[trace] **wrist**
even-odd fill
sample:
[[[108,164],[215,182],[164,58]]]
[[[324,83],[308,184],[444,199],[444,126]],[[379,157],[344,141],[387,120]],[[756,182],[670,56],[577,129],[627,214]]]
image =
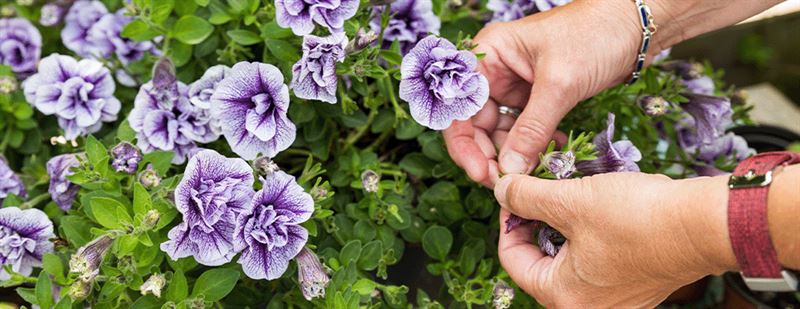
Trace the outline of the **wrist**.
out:
[[[800,248],[797,244],[799,239],[800,228],[797,228],[798,224],[798,218],[797,214],[800,209],[797,204],[799,198],[798,189],[800,185],[800,165],[790,165],[774,173],[774,178],[769,190],[768,195],[767,218],[770,235],[781,265],[786,268],[795,269],[800,269]]]

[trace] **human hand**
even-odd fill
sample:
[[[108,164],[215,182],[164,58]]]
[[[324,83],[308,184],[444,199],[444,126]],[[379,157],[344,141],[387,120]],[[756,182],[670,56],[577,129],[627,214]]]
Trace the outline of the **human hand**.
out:
[[[555,181],[519,175],[507,175],[496,184],[495,194],[503,209],[501,216],[501,231],[505,231],[505,220],[510,212],[524,218],[543,221],[562,233],[568,239],[555,257],[545,256],[533,243],[533,225],[519,226],[507,234],[501,232],[498,248],[500,261],[513,280],[524,290],[548,307],[653,307],[678,288],[708,275],[736,269],[736,261],[730,245],[726,222],[727,196],[727,176],[673,181],[665,176],[636,173],[610,173],[581,178]]]
[[[490,99],[478,114],[466,121],[457,121],[443,133],[451,156],[466,172],[470,178],[492,188],[500,173],[528,173],[535,165],[539,153],[545,149],[561,119],[577,102],[625,80],[633,69],[633,61],[641,42],[641,28],[634,5],[629,0],[597,1],[579,1],[557,9],[540,13],[512,22],[491,24],[479,32],[473,41],[478,44],[474,52],[486,54],[479,64],[478,70],[487,77],[490,87]],[[499,105],[520,109],[522,112],[518,119],[497,113]]]

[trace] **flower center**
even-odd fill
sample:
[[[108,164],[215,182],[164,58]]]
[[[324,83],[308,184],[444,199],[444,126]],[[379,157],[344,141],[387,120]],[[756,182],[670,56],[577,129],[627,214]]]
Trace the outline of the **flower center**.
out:
[[[452,104],[456,99],[471,96],[477,87],[477,83],[470,83],[471,79],[476,77],[478,73],[472,72],[464,63],[451,58],[455,58],[457,51],[448,51],[438,48],[434,48],[432,54],[438,59],[431,62],[427,67],[424,73],[424,77],[428,84],[428,88],[435,97],[442,103],[447,105]]]
[[[5,227],[0,227],[0,264],[12,264],[7,261],[17,261],[22,258],[23,258],[26,252],[34,252],[36,244],[34,240],[20,236],[17,232]]]
[[[191,196],[205,228],[211,229],[228,211],[227,203],[234,194],[231,192],[238,180],[230,178],[226,178],[220,181],[216,181],[209,179],[201,179],[199,187],[192,190]]]
[[[276,126],[274,113],[275,107],[272,96],[266,93],[259,93],[251,98],[251,101],[254,105],[254,107],[248,110],[245,121],[245,127],[247,131],[254,135],[259,139],[263,141],[269,141],[275,136],[277,127]]]
[[[286,224],[290,221],[289,217],[275,210],[273,205],[258,205],[252,218],[253,222],[253,229],[250,234],[258,243],[266,244],[269,251],[276,247],[281,247],[287,244],[289,236]]]

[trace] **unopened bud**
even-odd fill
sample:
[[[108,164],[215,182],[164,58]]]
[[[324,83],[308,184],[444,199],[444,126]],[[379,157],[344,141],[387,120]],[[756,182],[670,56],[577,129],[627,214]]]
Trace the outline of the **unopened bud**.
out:
[[[471,50],[478,46],[477,45],[472,39],[468,38],[461,40],[461,49],[467,50]]]
[[[166,57],[162,57],[154,64],[152,75],[152,79],[153,87],[159,89],[165,89],[170,86],[174,84],[177,80],[176,75],[176,70],[174,65],[170,59]]]
[[[571,151],[562,152],[558,151],[553,151],[544,156],[543,163],[546,168],[558,179],[564,179],[569,177],[574,173],[576,169],[575,164],[575,154]]]
[[[17,90],[18,88],[18,84],[14,77],[8,76],[0,76],[0,93],[7,94],[11,93]]]
[[[371,170],[366,170],[361,174],[362,185],[365,191],[372,193],[377,192],[379,184],[380,178],[378,174]]]
[[[161,291],[167,282],[162,274],[157,273],[150,276],[147,281],[144,282],[140,287],[140,292],[142,295],[146,295],[149,293],[160,299]]]
[[[147,189],[157,187],[160,183],[161,179],[156,171],[153,169],[152,164],[148,164],[148,166],[140,173],[139,178],[139,182]]]
[[[157,224],[160,219],[160,214],[158,210],[152,209],[145,213],[145,214],[142,220],[142,227],[146,230],[150,230],[154,228]]]
[[[373,43],[379,38],[378,34],[371,30],[367,31],[363,28],[359,28],[355,36],[347,45],[345,49],[346,54],[353,54],[369,46]]]
[[[462,0],[448,0],[447,2],[450,7],[455,8],[462,6],[464,3],[464,1]]]
[[[328,197],[328,195],[329,191],[325,188],[321,186],[313,187],[310,193],[312,197],[315,201],[319,201],[324,199]]]
[[[267,176],[271,174],[280,170],[279,166],[275,162],[271,160],[271,158],[266,156],[262,156],[254,160],[253,167],[259,175],[263,176]]]
[[[500,279],[495,284],[493,290],[493,296],[492,303],[495,309],[505,309],[511,307],[513,300],[515,296],[515,290],[511,287],[504,281]]]
[[[639,107],[643,110],[645,114],[651,117],[656,117],[665,114],[669,106],[669,102],[662,97],[658,96],[651,96],[643,96],[639,98],[638,103]]]
[[[70,287],[68,293],[69,297],[74,301],[81,300],[87,297],[91,292],[93,284],[93,281],[76,280]]]
[[[325,297],[325,291],[330,280],[330,278],[316,254],[304,247],[297,256],[296,258],[298,266],[298,280],[300,284],[302,293],[307,300],[311,300],[318,297]]]

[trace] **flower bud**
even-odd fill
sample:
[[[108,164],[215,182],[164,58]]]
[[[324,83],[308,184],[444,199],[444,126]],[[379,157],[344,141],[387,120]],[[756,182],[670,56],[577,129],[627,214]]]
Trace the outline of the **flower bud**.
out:
[[[146,230],[150,230],[154,228],[160,219],[160,214],[158,210],[152,209],[145,213],[145,214],[142,220],[142,227]]]
[[[362,185],[365,191],[368,192],[373,193],[378,191],[378,187],[380,179],[380,176],[372,170],[366,170],[361,174]]]
[[[493,290],[493,296],[492,303],[495,309],[504,309],[508,308],[512,305],[515,294],[515,290],[511,287],[503,280],[499,279],[495,284]]]
[[[517,227],[522,225],[529,224],[537,222],[537,221],[525,219],[513,214],[510,214],[510,215],[506,221],[506,228],[505,233],[507,234]]]
[[[563,152],[557,151],[553,151],[544,156],[543,163],[546,168],[558,179],[564,179],[569,177],[576,170],[575,163],[575,154],[571,151]]]
[[[477,45],[471,38],[466,38],[461,41],[461,48],[459,49],[467,50],[471,50],[478,46]]]
[[[88,296],[92,292],[93,281],[76,280],[70,287],[68,293],[69,297],[74,301],[82,300]]]
[[[253,163],[253,167],[259,175],[263,176],[267,176],[275,172],[280,170],[279,166],[275,162],[271,160],[271,158],[266,156],[262,156],[255,159]]]
[[[669,102],[662,97],[658,96],[651,96],[643,96],[638,99],[638,104],[645,114],[651,117],[656,117],[665,114],[669,106]]]
[[[345,49],[345,54],[353,54],[369,46],[373,43],[378,39],[378,34],[371,30],[367,31],[366,32],[363,28],[359,28],[355,36],[347,45]]]
[[[112,160],[111,164],[115,171],[129,174],[133,174],[137,171],[140,161],[144,158],[139,148],[127,142],[122,142],[114,146],[110,151],[110,155]]]
[[[161,57],[155,64],[153,68],[152,77],[152,81],[154,88],[161,89],[165,89],[172,86],[177,81],[176,74],[176,70],[174,65],[169,58],[165,57]]]
[[[139,182],[147,189],[153,188],[159,185],[161,179],[156,171],[153,169],[152,164],[148,164],[144,171],[141,172],[139,176]]]
[[[5,17],[13,17],[16,13],[14,6],[9,4],[10,5],[7,5],[0,7],[0,16]]]
[[[71,273],[78,273],[80,281],[81,280],[89,282],[93,281],[94,277],[99,273],[99,269],[105,255],[113,242],[113,239],[107,234],[99,237],[79,248],[69,261],[69,268]]]
[[[14,77],[8,76],[0,76],[0,93],[7,94],[11,93],[17,90],[18,88],[18,84]]]
[[[39,23],[44,26],[53,26],[59,24],[65,15],[66,11],[65,7],[62,6],[56,3],[47,3],[41,7]]]
[[[155,273],[148,278],[140,287],[140,292],[142,295],[146,295],[149,293],[160,299],[161,291],[166,283],[166,281],[163,275],[158,273]]]
[[[329,192],[327,188],[320,186],[319,186],[312,188],[312,189],[310,193],[312,197],[315,201],[319,201],[324,199],[328,197]]]
[[[330,280],[330,279],[324,267],[317,256],[311,251],[304,247],[297,256],[296,259],[298,266],[298,280],[300,284],[302,293],[307,300],[311,300],[318,297],[325,297],[325,290]]]

